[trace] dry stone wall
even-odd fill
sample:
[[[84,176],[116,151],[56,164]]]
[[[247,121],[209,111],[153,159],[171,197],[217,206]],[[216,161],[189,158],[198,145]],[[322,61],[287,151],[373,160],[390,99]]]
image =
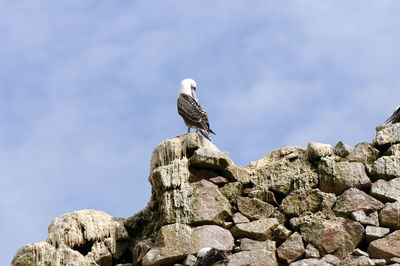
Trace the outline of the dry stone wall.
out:
[[[182,265],[189,266],[194,264],[197,251],[204,247],[214,247],[228,252],[229,265],[400,265],[400,124],[376,127],[377,133],[371,144],[362,142],[353,148],[341,142],[334,146],[312,142],[306,147],[283,147],[273,151],[247,166],[236,166],[227,153],[220,150],[214,145],[194,132],[160,142],[152,154],[149,180],[152,186],[152,195],[148,206],[128,219],[118,219],[98,211],[84,210],[66,214],[54,220],[49,227],[49,237],[44,242],[29,244],[19,249],[11,265]]]

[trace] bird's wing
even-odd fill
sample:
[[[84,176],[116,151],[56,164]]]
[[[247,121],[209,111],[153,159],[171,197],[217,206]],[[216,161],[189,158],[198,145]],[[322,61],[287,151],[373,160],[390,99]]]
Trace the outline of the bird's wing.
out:
[[[178,106],[178,112],[182,117],[185,121],[188,124],[198,128],[198,129],[202,129],[208,132],[210,131],[210,128],[207,114],[205,110],[191,97],[187,95],[183,94],[178,97],[177,108]]]
[[[393,113],[385,122],[386,123],[396,123],[400,122],[400,107],[397,107],[395,111]]]

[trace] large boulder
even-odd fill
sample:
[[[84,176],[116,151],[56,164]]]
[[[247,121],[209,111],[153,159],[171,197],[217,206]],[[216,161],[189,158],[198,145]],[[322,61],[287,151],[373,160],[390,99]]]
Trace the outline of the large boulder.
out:
[[[268,218],[274,213],[275,209],[272,205],[268,203],[255,198],[242,197],[238,197],[237,202],[238,210],[244,215],[248,217],[253,219]]]
[[[264,240],[273,238],[275,229],[279,224],[278,219],[274,218],[265,218],[257,220],[248,223],[244,223],[236,224],[231,230],[233,235],[238,238],[248,238],[256,240]]]
[[[382,178],[388,180],[389,180],[393,178],[400,177],[400,157],[395,155],[391,155],[393,156],[383,156],[378,159],[374,162],[372,166],[371,173],[375,178]]]
[[[336,199],[335,195],[332,193],[324,193],[317,189],[300,189],[293,191],[283,199],[280,206],[284,213],[288,215],[294,215],[298,216],[305,212],[316,212],[324,210],[326,208],[331,209]]]
[[[331,219],[322,219],[315,217],[308,222],[300,227],[301,235],[306,242],[311,243],[320,250],[322,254],[330,253],[342,259],[352,252],[362,240],[364,236],[364,229],[362,225],[352,220],[339,217]]]
[[[386,203],[384,207],[380,212],[379,215],[379,220],[381,225],[384,226],[388,227],[392,229],[400,229],[400,201],[395,201],[397,202],[390,203]]]
[[[302,236],[297,232],[295,232],[284,242],[278,247],[277,252],[278,256],[281,260],[287,264],[288,264],[296,260],[302,256],[305,250],[303,241],[302,240]]]
[[[347,216],[349,217],[351,213],[357,211],[361,210],[368,214],[375,211],[378,211],[384,207],[383,203],[370,196],[364,192],[356,188],[350,188],[337,198],[335,205],[333,209],[337,215],[342,216]]]
[[[378,147],[386,145],[391,145],[400,142],[400,123],[397,123],[389,125],[384,125],[376,127],[376,135],[371,143],[375,146],[379,146]]]
[[[400,230],[398,230],[385,237],[371,242],[368,248],[368,252],[371,258],[382,258],[388,260],[393,257],[400,257]]]
[[[380,200],[384,201],[388,201],[392,202],[396,201],[400,201],[400,178],[396,178],[389,181],[384,181],[386,180],[380,179],[372,184],[370,194],[374,197]]]
[[[333,157],[323,157],[319,163],[318,167],[320,175],[320,190],[324,192],[333,193],[339,195],[349,188],[353,187],[358,188],[362,188],[370,186],[371,182],[366,172],[365,167],[361,162],[336,161],[337,159]]]
[[[216,225],[207,225],[195,227],[193,228],[187,225],[179,224],[177,223],[163,226],[158,233],[155,242],[154,247],[150,249],[144,257],[143,262],[143,266],[158,265],[172,265],[176,262],[184,259],[187,254],[196,254],[201,248],[208,247],[213,247],[218,249],[227,251],[232,249],[234,245],[234,239],[229,231]]]

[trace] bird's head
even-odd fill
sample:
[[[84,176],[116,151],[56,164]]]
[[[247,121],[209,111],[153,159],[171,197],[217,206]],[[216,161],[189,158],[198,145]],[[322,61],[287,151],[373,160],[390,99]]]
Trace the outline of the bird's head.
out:
[[[191,96],[197,103],[196,90],[197,86],[195,81],[192,79],[183,79],[180,85],[179,94],[185,94]]]

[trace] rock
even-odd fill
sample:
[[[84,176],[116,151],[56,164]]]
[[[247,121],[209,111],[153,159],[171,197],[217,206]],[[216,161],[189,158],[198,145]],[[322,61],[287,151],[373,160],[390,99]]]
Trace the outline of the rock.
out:
[[[262,240],[271,239],[273,236],[274,229],[279,225],[279,221],[275,218],[263,218],[249,223],[245,223],[237,224],[231,228],[232,235],[238,238],[250,238],[256,240]]]
[[[388,227],[392,229],[400,229],[400,205],[399,201],[395,201],[397,202],[390,203],[386,203],[384,208],[380,211],[379,216],[380,225]]]
[[[197,259],[197,257],[191,254],[188,254],[183,262],[183,265],[186,266],[193,266],[195,263]]]
[[[323,157],[319,163],[318,167],[320,175],[320,190],[324,192],[333,193],[337,195],[341,194],[347,189],[353,187],[357,188],[361,188],[370,186],[371,182],[367,175],[365,170],[365,166],[361,163],[357,162],[336,162],[335,158],[329,157]]]
[[[373,145],[378,147],[390,144],[400,143],[400,123],[395,123],[397,124],[385,125],[376,127],[376,135],[373,140],[372,143]]]
[[[335,266],[339,266],[342,265],[341,260],[337,257],[333,255],[329,254],[328,254],[324,256],[321,260],[331,264]]]
[[[388,261],[389,261],[390,258],[395,257],[400,257],[400,230],[398,230],[383,238],[382,238],[375,240],[371,242],[368,248],[368,252],[371,258],[384,259]]]
[[[374,264],[376,266],[382,266],[387,265],[386,262],[386,260],[384,259],[371,259],[371,260]]]
[[[234,245],[234,240],[229,231],[218,226],[214,225],[206,225],[193,228],[187,225],[179,224],[172,224],[168,225],[163,225],[157,235],[154,246],[143,258],[143,266],[149,265],[170,264],[183,260],[187,254],[196,254],[201,248],[208,247],[213,247],[218,249],[227,251],[232,249]]]
[[[229,165],[225,170],[227,175],[234,180],[239,182],[243,184],[245,184],[249,183],[253,180],[254,176],[254,169],[250,169],[249,167],[241,167],[233,165]]]
[[[378,212],[376,212],[376,211],[367,216],[363,210],[359,210],[351,213],[351,217],[356,221],[362,223],[360,224],[366,225],[379,226],[379,223]]]
[[[284,263],[288,264],[296,260],[302,256],[305,250],[301,235],[297,232],[295,232],[284,242],[278,247],[277,252],[279,259],[283,261]]]
[[[117,219],[101,211],[89,210],[83,210],[65,214],[53,220],[49,226],[48,231],[48,237],[47,241],[51,244],[56,247],[63,245],[76,249],[82,246],[87,245],[96,241],[103,241],[111,237],[111,241],[104,242],[114,255],[118,252],[121,252],[116,249],[123,246],[126,249],[126,245],[119,246],[119,242],[127,242],[129,238],[128,232],[125,228],[123,219]]]
[[[280,224],[276,227],[275,228],[273,234],[275,236],[279,239],[282,240],[286,240],[292,233],[292,231],[288,229],[287,229],[284,225]]]
[[[220,176],[215,176],[217,177],[210,178],[209,181],[210,181],[217,185],[225,184],[229,182],[229,180],[225,178]]]
[[[318,176],[313,165],[309,162],[301,159],[298,159],[291,161],[285,158],[277,161],[269,161],[264,158],[263,159],[253,164],[258,167],[254,169],[254,175],[251,180],[255,187],[262,190],[267,191],[269,190],[281,193],[286,195],[293,189],[310,189],[318,186]]]
[[[309,223],[303,224],[300,228],[302,236],[305,242],[311,243],[321,251],[324,253],[331,253],[339,258],[343,258],[356,248],[363,238],[364,234],[364,229],[362,225],[352,220],[339,217],[331,219],[312,219]]]
[[[231,182],[233,183],[229,183],[225,184],[222,188],[220,188],[221,193],[226,197],[231,204],[236,204],[237,198],[241,193],[242,188],[242,184],[239,182]]]
[[[328,144],[324,144],[315,142],[309,142],[307,146],[306,155],[308,159],[308,160],[313,161],[319,160],[322,157],[329,156],[333,154],[333,150],[332,146]]]
[[[391,146],[390,146],[388,150],[384,153],[385,156],[389,156],[393,155],[400,156],[400,144],[396,144]]]
[[[299,260],[295,262],[290,263],[289,266],[331,266],[333,265],[329,263],[322,260],[311,258],[307,259],[305,259]]]
[[[134,261],[135,261],[138,263],[140,263],[148,251],[153,247],[153,243],[151,240],[147,239],[139,242],[135,245],[133,253],[134,257]]]
[[[255,198],[239,197],[237,199],[237,203],[238,209],[242,214],[252,219],[267,218],[269,218],[273,213],[275,209],[271,204],[267,203]]]
[[[353,250],[352,254],[351,252],[352,255],[361,256],[367,256],[367,257],[369,256],[367,252],[360,250],[362,249],[356,248],[358,249]]]
[[[275,253],[276,249],[276,242],[274,241],[269,240],[263,241],[258,241],[246,238],[243,238],[239,240],[240,244],[240,250],[242,251],[246,251],[260,249],[271,251]]]
[[[325,208],[331,208],[335,202],[336,198],[334,194],[321,192],[317,189],[309,189],[307,190],[303,189],[298,190],[294,190],[282,200],[281,207],[285,214],[290,215],[294,215],[298,216],[303,213],[308,211],[313,213],[319,211],[323,210]]]
[[[251,198],[255,198],[260,200],[271,204],[277,206],[278,204],[276,199],[274,193],[270,191],[256,190],[252,190],[248,193],[248,197]]]
[[[364,192],[356,188],[350,188],[337,198],[333,209],[337,216],[343,216],[348,217],[352,214],[350,213],[361,210],[368,214],[372,212],[377,211],[383,208],[383,203],[370,196]]]
[[[392,257],[389,262],[392,263],[399,263],[400,265],[400,257]]]
[[[287,161],[293,161],[297,159],[303,159],[305,158],[306,148],[301,146],[285,146],[278,149],[276,149],[270,152],[263,156],[260,160],[249,163],[252,168],[259,168],[257,169],[263,168],[269,165],[282,160]]]
[[[400,201],[400,178],[396,178],[389,181],[384,181],[386,180],[381,179],[376,182],[372,184],[371,189],[370,195],[380,200],[385,201]]]
[[[366,240],[369,242],[376,240],[376,239],[381,238],[390,233],[390,229],[388,228],[373,226],[367,226],[365,229]]]
[[[103,242],[95,242],[92,247],[90,252],[86,255],[86,258],[92,259],[94,261],[98,264],[104,266],[112,266],[112,255],[111,253]]]
[[[229,202],[222,194],[219,190],[218,186],[206,180],[202,180],[192,184],[193,189],[193,193],[189,200],[189,208],[190,224],[203,224],[205,223],[222,225],[225,220],[232,215],[232,207]]]
[[[320,258],[320,254],[318,249],[313,245],[310,243],[308,244],[307,245],[305,251],[305,258],[315,258],[319,259]]]
[[[350,161],[354,161],[359,162],[365,164],[370,164],[374,162],[377,158],[379,154],[379,150],[378,150],[372,145],[368,143],[364,142],[357,144],[354,149],[350,154],[347,159]]]
[[[255,249],[257,250],[245,251],[239,252],[228,256],[229,261],[228,266],[237,266],[241,265],[252,266],[266,266],[264,265],[273,266],[278,266],[278,263],[276,257],[275,252],[270,251],[261,249]]]
[[[11,266],[25,266],[48,265],[87,265],[93,266],[98,265],[96,262],[86,257],[77,251],[70,248],[64,245],[59,246],[57,249],[48,243],[46,242],[38,242],[40,243],[28,244],[22,247],[18,250],[11,263]]]
[[[349,145],[342,143],[344,142],[339,141],[334,148],[334,154],[343,158],[347,157],[353,150]]]
[[[217,170],[223,170],[229,166],[229,165],[233,165],[233,163],[229,156],[229,152],[222,152],[216,149],[200,148],[196,150],[195,149],[193,156],[189,159],[189,163],[191,167],[198,168],[203,168]]]
[[[372,166],[371,173],[375,178],[382,178],[386,180],[390,180],[391,179],[400,177],[400,157],[395,155],[391,155],[393,156],[383,156],[378,159],[374,162]]]
[[[236,224],[242,223],[246,223],[250,222],[250,220],[239,212],[235,213],[232,217],[233,222]]]

